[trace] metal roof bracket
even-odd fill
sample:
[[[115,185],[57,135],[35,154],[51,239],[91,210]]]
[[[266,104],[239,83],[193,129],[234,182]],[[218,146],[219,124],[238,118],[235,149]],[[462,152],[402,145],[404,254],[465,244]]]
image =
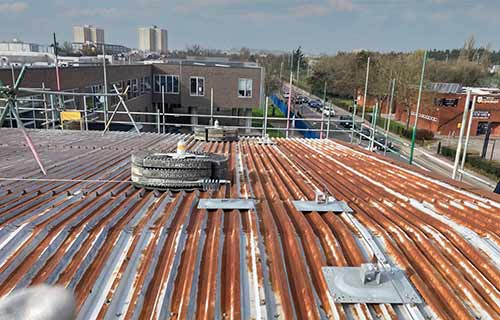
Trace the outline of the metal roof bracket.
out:
[[[220,209],[225,210],[255,210],[255,200],[251,199],[200,199],[197,208],[199,209],[216,210]]]
[[[343,201],[337,200],[331,196],[326,191],[324,192],[316,191],[315,197],[315,201],[308,201],[304,200],[292,201],[296,209],[301,212],[327,212],[342,213],[346,212],[351,213],[354,211]]]
[[[378,263],[369,263],[363,264],[359,267],[323,267],[322,271],[334,301],[338,303],[354,303],[411,304],[422,303],[420,296],[406,277],[404,270],[391,266],[380,248],[367,229],[355,218],[350,214],[344,215],[359,232],[370,248]]]
[[[403,270],[385,265],[367,263],[363,264],[359,267],[323,267],[322,270],[334,302],[339,303],[356,303],[407,304],[422,303],[421,299],[406,277]]]

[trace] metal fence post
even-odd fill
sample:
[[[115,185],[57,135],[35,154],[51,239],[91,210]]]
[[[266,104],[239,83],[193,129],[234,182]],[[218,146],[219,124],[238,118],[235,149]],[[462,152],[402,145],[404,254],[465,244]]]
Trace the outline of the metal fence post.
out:
[[[213,88],[211,88],[210,94],[211,92],[210,101],[210,125],[214,125],[214,118],[213,120],[214,112],[214,105]]]
[[[34,101],[31,101],[32,110],[33,124],[34,129],[36,129],[36,116],[35,105]]]
[[[469,105],[471,97],[471,90],[467,90],[467,96],[464,108],[463,116],[461,124],[457,147],[455,157],[454,165],[452,175],[452,179],[456,180],[459,163],[462,145],[462,141],[464,133],[466,121],[467,121],[467,116],[469,108]]]
[[[86,131],[88,131],[88,121],[87,116],[88,118],[87,111],[87,105],[86,96],[83,97],[84,109],[84,126]]]
[[[159,131],[161,131],[160,128],[160,110],[158,107],[157,112],[157,130],[158,134],[162,133]]]
[[[323,136],[324,126],[324,112],[322,112],[322,115],[320,129],[320,139],[323,139],[324,135]],[[327,83],[326,80],[324,84],[323,101],[323,105],[326,106],[326,97]]]
[[[355,119],[357,111],[357,102],[358,101],[354,100],[353,111],[352,119],[351,136],[351,144],[353,143],[354,137],[356,131],[355,127],[356,123]]]
[[[328,109],[328,118],[327,127],[326,138],[328,139],[330,138],[330,134],[331,118],[331,111],[332,111],[329,106]],[[326,109],[326,105],[325,103],[325,107]]]
[[[164,135],[165,133],[165,124],[166,120],[165,113],[165,89],[164,85],[161,86],[162,102],[162,131]]]
[[[262,136],[265,137],[267,133],[267,129],[268,115],[268,111],[269,97],[266,96],[265,103],[265,109],[264,116],[263,129]]]
[[[496,140],[493,140],[493,143],[491,151],[490,160],[491,162],[493,159],[495,149],[496,141],[498,140],[494,139]]]
[[[52,129],[55,129],[55,119],[54,102],[54,97],[51,93],[50,98],[51,107],[52,123]]]
[[[45,129],[48,130],[49,128],[49,123],[48,114],[47,103],[46,94],[41,95],[43,96],[44,113],[45,117]],[[42,83],[42,88],[44,92],[45,90],[45,85],[43,81]]]
[[[467,131],[464,146],[464,151],[462,157],[460,168],[460,172],[459,176],[461,181],[463,178],[463,172],[466,159],[467,151],[469,140],[471,128],[471,124],[472,124],[475,107],[477,96],[474,96],[472,102],[472,106],[470,112],[469,120],[467,126]]]
[[[293,74],[293,70],[292,72],[291,70],[290,75],[289,92],[287,116],[287,120],[286,133],[285,137],[288,138],[289,136],[290,123],[291,111],[291,100],[292,92]]]
[[[372,124],[370,136],[371,137],[370,141],[369,150],[372,151],[374,146],[374,142],[375,138],[376,130],[377,117],[378,113],[379,102],[378,101],[375,105],[375,107],[372,113]]]

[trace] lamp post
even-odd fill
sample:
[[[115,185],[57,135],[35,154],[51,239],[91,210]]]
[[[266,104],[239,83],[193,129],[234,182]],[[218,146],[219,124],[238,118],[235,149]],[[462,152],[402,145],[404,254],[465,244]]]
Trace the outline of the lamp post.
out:
[[[416,135],[419,113],[423,88],[424,77],[426,64],[427,60],[427,51],[425,51],[424,54],[422,68],[420,82],[416,111],[415,115],[415,119],[413,128],[411,146],[409,160],[409,164],[411,165],[413,161]],[[411,110],[409,116],[407,117],[411,117]]]

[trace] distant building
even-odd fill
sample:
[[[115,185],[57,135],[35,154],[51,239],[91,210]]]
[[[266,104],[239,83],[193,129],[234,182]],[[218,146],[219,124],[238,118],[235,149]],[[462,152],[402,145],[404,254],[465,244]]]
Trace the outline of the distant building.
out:
[[[213,111],[222,125],[252,126],[251,120],[252,110],[262,105],[264,100],[264,69],[254,64],[229,62],[221,63],[184,60],[174,60],[166,62],[157,61],[146,64],[109,64],[107,70],[107,87],[110,92],[114,86],[121,90],[129,88],[126,95],[127,105],[131,112],[143,112],[148,114],[137,115],[136,120],[149,123],[144,125],[144,131],[156,131],[157,111],[161,110],[179,115],[166,117],[166,123],[177,123],[187,131],[196,125],[207,125],[211,108],[211,91],[213,91]],[[96,57],[61,57],[61,65],[66,66],[60,69],[61,89],[84,93],[94,93],[103,92],[103,73],[100,58]],[[49,67],[28,68],[22,87],[41,88],[43,84],[47,88],[56,88],[57,84],[54,69]],[[12,81],[12,74],[10,69],[0,67],[0,81],[9,85]],[[76,98],[72,104],[73,109],[84,110],[84,99]],[[123,121],[128,121],[127,115],[116,115]],[[118,103],[118,97],[109,100],[112,105]],[[238,119],[230,117],[247,117]],[[107,56],[108,61],[113,58]]]
[[[32,52],[49,53],[53,53],[53,48],[49,46],[45,45],[41,45],[33,43],[28,43],[21,41],[17,39],[13,39],[12,41],[4,41],[0,42],[0,51],[9,52]]]
[[[82,26],[73,26],[73,42],[78,43],[104,43],[104,30],[90,25],[86,25]]]
[[[32,66],[37,65],[49,65],[54,62],[53,48],[49,46],[23,42],[16,39],[12,40],[13,41],[0,42],[0,67],[17,66],[28,65]]]
[[[102,49],[103,43],[90,43],[72,42],[72,49],[77,52],[86,53],[93,52],[96,54],[100,54],[104,51]],[[105,52],[106,54],[117,55],[127,53],[131,51],[131,49],[127,47],[122,45],[117,45],[105,43],[104,46]]]
[[[162,54],[166,54],[168,51],[168,35],[167,30],[159,28],[156,25],[152,27],[141,27],[138,29],[139,43],[139,49],[143,51],[150,52],[156,52]]]
[[[471,129],[470,136],[477,136],[483,135],[490,129],[493,136],[500,136],[500,89],[494,88],[479,88],[463,87],[459,84],[453,83],[432,83],[429,89],[423,92],[421,107],[419,113],[418,129],[425,129],[441,135],[457,135],[462,125],[463,112],[466,107],[466,91],[471,89],[472,97],[476,97],[475,109],[472,118]],[[410,125],[415,122],[415,110],[416,106],[412,105],[411,110],[405,105],[396,100],[394,104],[395,116],[395,120],[405,123],[409,120]]]

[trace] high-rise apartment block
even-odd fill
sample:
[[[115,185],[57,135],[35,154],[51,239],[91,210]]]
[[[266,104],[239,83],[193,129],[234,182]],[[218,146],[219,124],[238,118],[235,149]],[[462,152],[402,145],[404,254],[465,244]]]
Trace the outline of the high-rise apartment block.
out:
[[[160,53],[162,54],[166,54],[168,50],[168,35],[167,30],[159,28],[156,25],[152,27],[141,27],[138,29],[139,39],[139,49],[143,51]]]
[[[86,25],[82,26],[73,26],[73,42],[78,43],[104,43],[104,30],[90,25]]]

